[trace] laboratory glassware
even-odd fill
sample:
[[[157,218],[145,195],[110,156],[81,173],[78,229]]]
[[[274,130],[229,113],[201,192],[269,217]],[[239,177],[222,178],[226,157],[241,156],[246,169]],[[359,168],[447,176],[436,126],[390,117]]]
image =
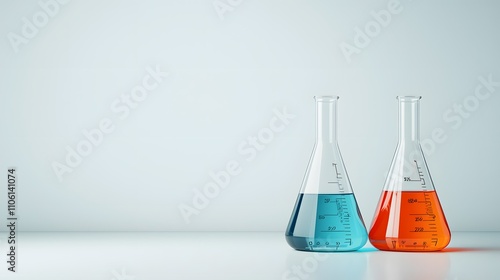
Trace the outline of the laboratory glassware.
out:
[[[399,140],[372,224],[369,234],[369,238],[372,245],[381,250],[398,251],[437,251],[446,247],[450,241],[451,236],[447,222],[439,200],[420,144],[419,131],[419,118],[420,96],[398,96],[399,110]]]
[[[351,251],[356,250],[364,246],[368,238],[366,229],[341,156],[337,141],[337,108],[338,96],[316,96],[316,140],[310,160],[286,232],[286,240],[291,247],[298,250],[326,252],[335,251]]]

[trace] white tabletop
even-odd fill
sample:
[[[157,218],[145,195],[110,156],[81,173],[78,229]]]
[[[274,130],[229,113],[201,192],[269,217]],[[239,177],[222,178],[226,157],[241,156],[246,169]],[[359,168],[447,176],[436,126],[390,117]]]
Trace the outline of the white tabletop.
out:
[[[378,251],[369,244],[357,252],[319,254],[295,251],[286,244],[283,233],[278,232],[200,233],[160,233],[18,233],[18,273],[8,272],[4,261],[0,267],[0,279],[66,279],[140,280],[153,279],[335,279],[469,279],[500,279],[500,232],[453,232],[450,246],[441,252],[427,253],[406,253]],[[5,260],[6,244],[5,238],[2,242],[1,254]]]

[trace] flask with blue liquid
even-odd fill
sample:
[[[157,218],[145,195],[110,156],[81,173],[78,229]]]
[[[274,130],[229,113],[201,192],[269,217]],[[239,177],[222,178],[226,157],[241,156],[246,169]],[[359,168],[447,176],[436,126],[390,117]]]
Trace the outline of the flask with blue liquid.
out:
[[[367,232],[353,192],[340,152],[337,141],[337,108],[338,96],[316,96],[316,141],[299,194],[296,201],[286,232],[286,239],[289,245],[296,250],[322,252],[349,251],[358,250],[367,243]]]

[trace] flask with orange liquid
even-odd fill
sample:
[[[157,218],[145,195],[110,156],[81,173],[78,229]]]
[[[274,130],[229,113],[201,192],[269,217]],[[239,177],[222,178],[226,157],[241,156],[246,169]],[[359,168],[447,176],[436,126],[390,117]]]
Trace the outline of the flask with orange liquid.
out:
[[[419,104],[421,96],[399,96],[399,141],[373,221],[369,234],[369,239],[373,246],[381,250],[398,251],[436,251],[441,250],[447,246],[451,238],[449,228],[426,163],[419,140]]]

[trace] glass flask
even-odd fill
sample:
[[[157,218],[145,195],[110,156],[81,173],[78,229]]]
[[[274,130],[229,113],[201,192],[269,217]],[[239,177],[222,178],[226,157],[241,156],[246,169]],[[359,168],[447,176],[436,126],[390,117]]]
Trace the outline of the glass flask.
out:
[[[420,96],[397,96],[399,104],[399,138],[396,150],[377,208],[369,234],[369,238],[372,245],[381,250],[400,251],[437,251],[446,247],[450,241],[451,237],[448,225],[427,166],[419,140],[419,110]]]
[[[340,152],[337,142],[337,96],[316,96],[316,142],[288,226],[286,230],[286,240],[291,247],[298,250],[326,252],[335,251],[351,251],[356,250],[364,246],[368,238],[365,226],[356,201]]]

